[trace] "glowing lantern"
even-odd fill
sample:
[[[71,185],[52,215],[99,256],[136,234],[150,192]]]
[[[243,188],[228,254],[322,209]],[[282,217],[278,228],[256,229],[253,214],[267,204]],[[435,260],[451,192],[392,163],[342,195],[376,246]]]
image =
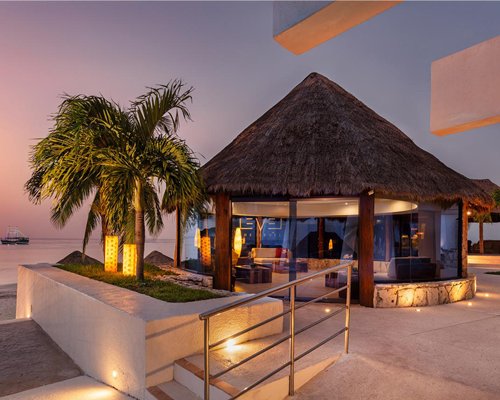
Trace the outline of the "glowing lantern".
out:
[[[234,251],[238,254],[238,258],[241,254],[242,248],[242,237],[241,230],[238,226],[238,228],[236,228],[234,238],[234,246],[233,244]]]
[[[124,244],[123,249],[123,275],[135,275],[136,273],[137,253],[135,244]]]
[[[112,272],[116,272],[118,264],[118,236],[106,236],[105,239],[105,271]]]
[[[196,231],[194,239],[194,246],[199,249],[201,245],[201,233],[199,228],[197,228]]]
[[[205,236],[201,237],[201,245],[200,249],[201,259],[201,263],[204,268],[210,268],[211,266],[211,248],[210,237],[208,236]]]

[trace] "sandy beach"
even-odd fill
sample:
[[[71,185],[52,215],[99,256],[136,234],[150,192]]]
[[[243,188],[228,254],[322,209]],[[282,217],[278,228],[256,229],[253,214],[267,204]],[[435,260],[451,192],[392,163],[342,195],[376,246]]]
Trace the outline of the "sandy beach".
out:
[[[15,318],[16,302],[16,292],[17,284],[9,284],[7,285],[0,285],[0,321],[4,320],[13,319]]]

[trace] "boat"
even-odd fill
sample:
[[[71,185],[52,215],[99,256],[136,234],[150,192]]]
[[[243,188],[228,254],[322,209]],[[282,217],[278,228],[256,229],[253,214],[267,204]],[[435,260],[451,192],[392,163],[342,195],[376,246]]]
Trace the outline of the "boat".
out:
[[[9,227],[7,231],[7,233],[5,237],[0,239],[1,243],[5,245],[25,245],[29,244],[29,237],[25,236],[18,228],[19,227]]]

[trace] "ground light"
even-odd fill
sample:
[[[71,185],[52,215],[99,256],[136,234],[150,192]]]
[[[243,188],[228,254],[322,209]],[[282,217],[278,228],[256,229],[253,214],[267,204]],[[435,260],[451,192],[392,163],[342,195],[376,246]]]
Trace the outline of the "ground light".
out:
[[[421,312],[421,310],[422,309],[418,308],[417,307],[416,312]]]
[[[136,244],[124,244],[123,249],[123,275],[132,276],[136,274],[137,254]]]
[[[117,272],[118,258],[118,236],[105,236],[105,257],[104,263],[105,271],[113,272]]]
[[[118,372],[115,370],[113,370],[111,374],[114,379],[116,379],[118,376]]]
[[[236,343],[235,339],[229,339],[226,343],[226,348],[228,351],[232,351],[235,350],[236,344]]]
[[[468,302],[467,304],[468,306],[472,306],[472,302]]]

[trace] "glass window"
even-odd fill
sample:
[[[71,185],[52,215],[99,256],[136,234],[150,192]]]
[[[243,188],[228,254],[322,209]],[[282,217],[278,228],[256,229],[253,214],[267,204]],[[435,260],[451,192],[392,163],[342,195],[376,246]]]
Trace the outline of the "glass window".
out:
[[[232,238],[233,242],[233,267],[236,279],[236,290],[248,292],[256,292],[302,277],[338,264],[343,260],[357,260],[357,225],[358,199],[334,198],[330,199],[314,199],[292,201],[244,202],[233,202]],[[346,284],[346,275],[344,271],[319,278],[300,286],[297,291],[297,297],[310,298],[325,294]],[[355,273],[353,279],[358,280]]]
[[[201,216],[194,221],[190,221],[187,226],[183,235],[181,260],[181,267],[201,273],[213,273],[215,262],[215,219],[214,208],[208,214]]]
[[[419,204],[407,203],[406,208],[402,202],[384,199],[376,199],[375,206],[374,237],[374,276],[375,282],[416,282],[455,278],[458,274],[458,207],[454,206],[447,210],[443,210],[437,205],[423,203]]]

